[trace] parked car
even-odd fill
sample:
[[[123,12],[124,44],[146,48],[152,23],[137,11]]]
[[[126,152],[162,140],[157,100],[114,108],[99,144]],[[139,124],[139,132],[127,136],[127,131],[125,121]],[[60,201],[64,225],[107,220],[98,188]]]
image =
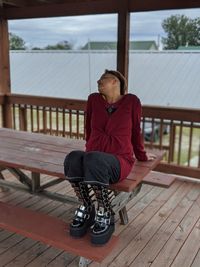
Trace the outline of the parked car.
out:
[[[160,131],[161,126],[160,128],[160,123],[155,122],[153,128],[153,124],[150,122],[145,121],[144,124],[144,140],[150,142],[152,140],[154,142],[158,141],[159,140],[161,129]],[[167,125],[163,125],[162,135],[163,134],[168,134],[169,132],[169,126]],[[141,123],[141,128],[143,131],[143,123]]]

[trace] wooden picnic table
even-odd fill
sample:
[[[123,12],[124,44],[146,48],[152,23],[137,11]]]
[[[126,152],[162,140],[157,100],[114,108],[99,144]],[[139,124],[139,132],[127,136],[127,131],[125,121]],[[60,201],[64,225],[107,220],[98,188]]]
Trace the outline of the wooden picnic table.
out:
[[[21,183],[21,185],[9,182],[4,179],[0,179],[0,185],[7,186],[41,195],[65,202],[71,201],[73,202],[77,202],[74,198],[61,195],[57,193],[53,193],[47,190],[51,186],[65,181],[63,163],[66,155],[73,150],[84,150],[85,146],[85,140],[69,139],[60,137],[14,130],[5,128],[0,128],[0,145],[1,149],[0,158],[0,166],[10,170]],[[148,162],[136,162],[132,170],[127,179],[123,181],[111,186],[111,189],[127,192],[131,192],[141,181],[154,184],[156,181],[157,177],[151,181],[151,177],[148,178],[147,176],[154,167],[156,167],[163,157],[163,151],[153,150],[152,152],[157,156],[155,160]],[[55,180],[41,184],[41,174],[45,174],[55,176]],[[163,180],[156,182],[165,185],[165,181],[168,187],[168,180],[161,179]],[[26,171],[30,171],[30,175],[28,175]],[[3,178],[3,174],[1,173],[1,178]]]
[[[61,182],[66,183],[64,172],[63,163],[66,155],[73,150],[84,150],[85,144],[85,140],[69,139],[61,137],[50,136],[36,133],[32,133],[3,128],[0,128],[0,186],[12,187],[13,188],[64,202],[78,203],[75,198],[69,196],[63,195],[47,190],[51,186]],[[68,235],[69,230],[68,225],[59,219],[22,208],[13,206],[8,203],[0,202],[0,227],[43,242],[56,247],[81,256],[80,261],[80,266],[87,266],[87,258],[101,262],[107,256],[117,243],[117,239],[114,235],[109,242],[104,247],[100,248],[91,246],[88,235],[84,238],[80,240],[74,240]],[[155,160],[147,162],[140,162],[136,161],[131,172],[125,180],[117,183],[110,186],[110,189],[115,193],[115,197],[112,202],[114,212],[119,212],[122,224],[128,223],[128,217],[126,209],[126,205],[134,196],[138,194],[143,183],[147,183],[167,187],[173,182],[173,178],[168,175],[152,173],[152,169],[158,165],[164,155],[163,151],[150,151],[157,155]],[[6,180],[3,173],[4,168],[9,170],[21,183],[14,183]],[[45,174],[56,177],[53,180],[41,183],[42,178],[41,174]],[[41,229],[40,225],[44,226]],[[53,226],[55,226],[52,233]]]

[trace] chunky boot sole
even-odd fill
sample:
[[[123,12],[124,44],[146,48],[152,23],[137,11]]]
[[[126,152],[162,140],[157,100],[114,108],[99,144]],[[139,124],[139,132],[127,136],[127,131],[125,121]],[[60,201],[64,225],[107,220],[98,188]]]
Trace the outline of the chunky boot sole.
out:
[[[91,243],[97,245],[103,245],[107,243],[110,239],[112,235],[114,232],[115,228],[115,224],[111,224],[105,232],[99,234],[95,233],[92,230],[91,233]]]
[[[87,232],[88,228],[89,228],[94,224],[95,220],[95,207],[93,207],[93,208],[90,215],[89,219],[86,220],[82,226],[78,227],[72,227],[74,226],[70,225],[70,235],[75,238],[80,238],[84,236]]]

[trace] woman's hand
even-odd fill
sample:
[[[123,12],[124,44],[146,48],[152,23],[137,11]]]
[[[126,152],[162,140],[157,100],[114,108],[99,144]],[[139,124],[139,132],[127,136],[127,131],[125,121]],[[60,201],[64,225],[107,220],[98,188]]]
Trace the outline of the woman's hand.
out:
[[[156,155],[151,153],[147,153],[146,156],[147,154],[147,161],[154,161],[152,160],[156,159]]]

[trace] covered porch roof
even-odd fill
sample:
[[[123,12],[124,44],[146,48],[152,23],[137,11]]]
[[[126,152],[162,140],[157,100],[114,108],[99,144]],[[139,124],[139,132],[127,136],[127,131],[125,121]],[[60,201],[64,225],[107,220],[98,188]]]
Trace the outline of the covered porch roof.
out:
[[[27,1],[23,0],[0,0],[0,12],[1,16],[7,19],[15,19],[28,18],[60,16],[75,15],[97,14],[104,13],[119,13],[123,11],[133,12],[158,10],[171,9],[196,8],[200,6],[200,0],[196,1],[194,0],[190,1],[186,0],[181,1],[177,0],[172,1],[172,0],[165,1],[153,0],[146,1],[134,0],[121,0],[117,1],[113,0],[31,0]]]

